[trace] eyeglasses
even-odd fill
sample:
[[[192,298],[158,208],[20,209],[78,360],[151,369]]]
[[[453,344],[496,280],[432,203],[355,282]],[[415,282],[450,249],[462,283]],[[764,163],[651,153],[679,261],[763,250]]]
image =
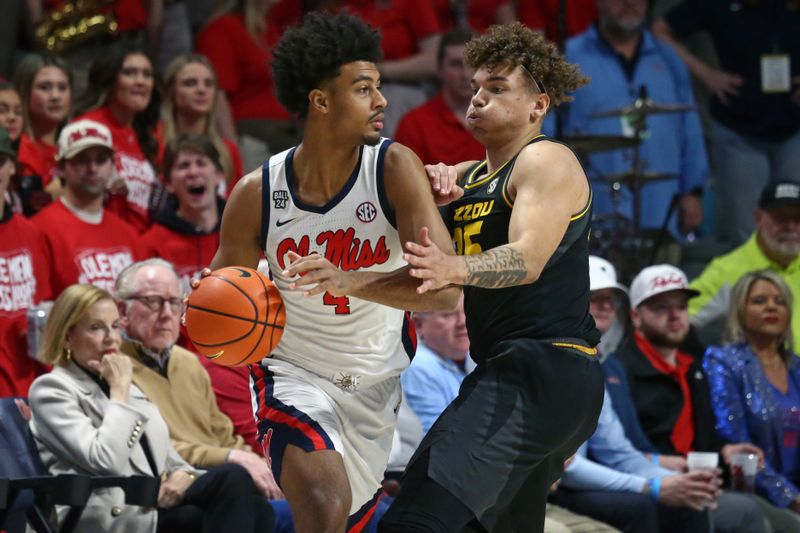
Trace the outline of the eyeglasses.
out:
[[[619,299],[615,296],[601,295],[590,295],[590,303],[597,306],[606,306],[619,307],[620,305]]]
[[[182,312],[183,308],[183,299],[174,297],[172,298],[166,298],[156,295],[142,295],[140,296],[130,296],[124,299],[127,300],[136,300],[144,304],[151,312],[158,312],[162,310],[165,303],[168,303],[173,314],[178,314]]]

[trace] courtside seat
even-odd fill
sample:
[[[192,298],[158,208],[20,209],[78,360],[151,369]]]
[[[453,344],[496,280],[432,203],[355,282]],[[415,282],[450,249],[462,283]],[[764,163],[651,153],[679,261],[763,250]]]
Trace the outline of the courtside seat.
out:
[[[65,533],[72,531],[77,523],[92,491],[99,488],[118,487],[124,490],[126,504],[150,507],[156,507],[160,480],[154,477],[140,476],[92,476],[63,474],[56,476],[49,475],[42,463],[32,435],[13,398],[0,398],[0,528],[9,533],[24,532],[26,522],[37,532],[50,532],[56,530],[51,526],[54,505],[64,505],[71,508],[58,530]]]

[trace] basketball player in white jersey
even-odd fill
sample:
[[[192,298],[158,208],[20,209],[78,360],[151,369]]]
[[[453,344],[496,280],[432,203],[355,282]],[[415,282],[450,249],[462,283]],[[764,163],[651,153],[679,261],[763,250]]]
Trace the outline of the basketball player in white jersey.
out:
[[[351,15],[308,15],[302,26],[287,30],[274,52],[273,73],[279,99],[286,108],[306,119],[302,144],[270,158],[261,169],[245,176],[233,190],[222,220],[220,247],[212,263],[212,269],[238,264],[255,268],[263,251],[286,306],[287,323],[281,342],[261,364],[252,366],[253,402],[261,443],[291,507],[297,531],[360,531],[373,514],[387,460],[400,399],[399,376],[414,348],[403,310],[454,309],[461,290],[451,287],[420,296],[403,260],[401,243],[415,238],[423,226],[431,227],[431,238],[443,249],[452,250],[448,233],[437,211],[423,166],[411,150],[380,137],[385,100],[379,91],[380,77],[375,63],[380,59],[379,34]]]

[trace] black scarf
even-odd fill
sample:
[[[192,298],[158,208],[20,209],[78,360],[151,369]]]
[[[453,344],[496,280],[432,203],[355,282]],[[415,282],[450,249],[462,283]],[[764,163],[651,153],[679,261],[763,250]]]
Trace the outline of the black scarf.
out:
[[[149,441],[143,428],[141,433],[140,442],[148,463],[153,473],[154,477],[159,478],[160,476],[150,448]],[[76,365],[90,377],[100,388],[106,397],[110,397],[110,387],[104,378],[75,363]]]

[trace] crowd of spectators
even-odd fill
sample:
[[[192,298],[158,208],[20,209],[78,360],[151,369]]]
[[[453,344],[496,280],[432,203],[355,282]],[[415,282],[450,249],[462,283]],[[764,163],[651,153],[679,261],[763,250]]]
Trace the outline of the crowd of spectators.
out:
[[[301,140],[302,120],[286,111],[276,96],[270,66],[273,48],[285,30],[311,10],[350,11],[382,31],[382,90],[388,101],[384,134],[411,148],[425,164],[481,160],[484,151],[465,126],[472,93],[463,45],[492,25],[517,20],[544,33],[592,81],[574,93],[574,100],[548,116],[545,132],[558,139],[617,138],[615,146],[574,146],[591,179],[595,216],[602,229],[662,231],[661,237],[681,245],[703,236],[728,248],[689,280],[679,262],[646,267],[641,256],[616,265],[599,257],[590,257],[591,312],[603,336],[600,349],[607,394],[595,434],[581,447],[551,492],[545,531],[721,531],[725,532],[800,531],[800,373],[794,342],[800,334],[800,312],[793,303],[800,290],[800,13],[798,2],[770,0],[567,0],[122,0],[84,4],[62,24],[79,27],[81,18],[116,22],[72,37],[52,30],[50,46],[36,32],[73,1],[32,0],[7,15],[20,28],[0,35],[0,395],[31,398],[31,427],[46,465],[53,473],[144,474],[162,478],[158,510],[131,510],[116,491],[95,495],[83,515],[85,530],[208,528],[247,530],[291,531],[291,516],[255,436],[248,369],[218,366],[195,354],[178,321],[190,280],[210,264],[219,243],[219,227],[226,199],[242,174]],[[388,504],[415,446],[457,393],[462,380],[473,368],[461,305],[450,313],[416,313],[417,356],[402,377],[404,397],[378,517]],[[757,456],[760,465],[752,491],[731,490],[732,462],[741,454]],[[718,62],[701,59],[685,38],[708,31]],[[717,453],[719,468],[691,469],[687,459],[694,452]],[[702,122],[693,79],[709,90],[710,122]],[[44,339],[28,311],[51,309]],[[670,112],[622,112],[634,105],[674,107]],[[641,203],[640,220],[633,220],[636,195]],[[546,93],[549,80],[533,80]]]

